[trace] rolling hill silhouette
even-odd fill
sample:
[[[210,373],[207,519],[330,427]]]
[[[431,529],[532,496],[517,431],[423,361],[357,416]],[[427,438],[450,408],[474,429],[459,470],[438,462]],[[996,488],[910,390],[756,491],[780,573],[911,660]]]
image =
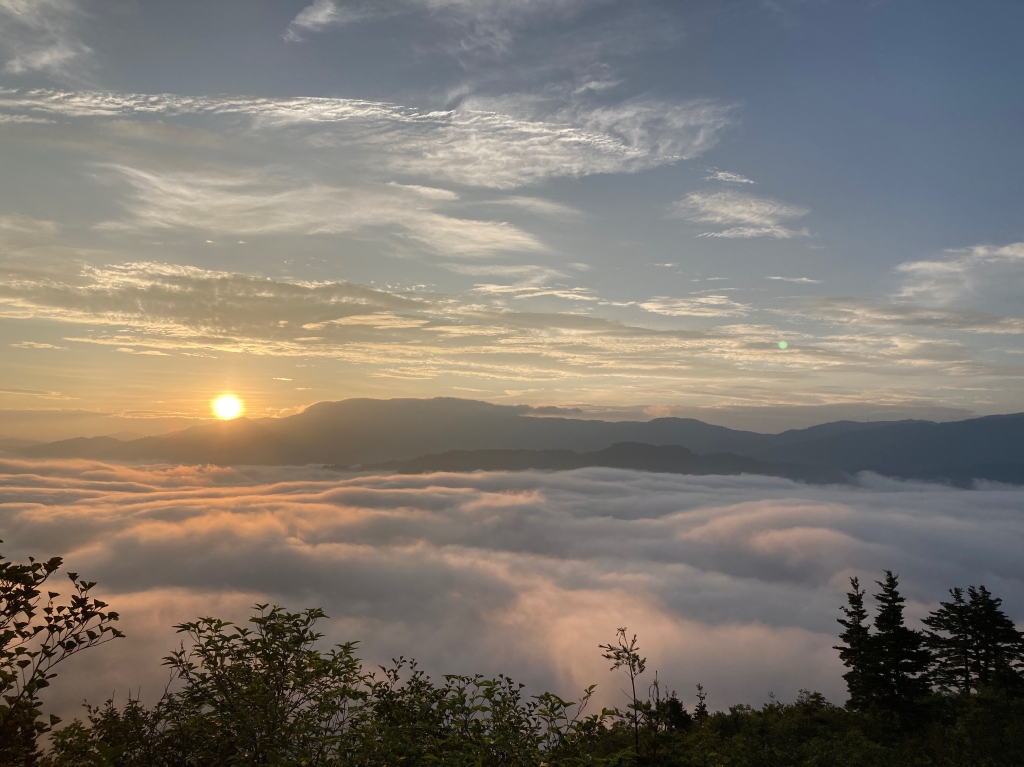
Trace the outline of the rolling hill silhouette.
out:
[[[1024,414],[990,416],[955,422],[902,421],[867,423],[843,421],[775,434],[734,430],[693,419],[670,418],[616,422],[533,416],[529,408],[450,398],[428,399],[356,399],[317,403],[299,414],[285,418],[246,419],[206,424],[167,434],[126,441],[105,437],[74,439],[20,448],[20,454],[33,457],[71,457],[135,461],[160,460],[175,463],[290,465],[316,463],[352,467],[366,467],[455,451],[569,451],[580,454],[600,452],[620,443],[653,446],[680,446],[700,456],[728,454],[773,465],[748,473],[776,472],[779,465],[812,467],[847,474],[870,471],[893,477],[950,481],[964,486],[979,478],[1024,485]],[[661,459],[633,446],[639,463]],[[521,459],[506,454],[509,470]],[[477,458],[477,463],[497,460],[497,455]]]

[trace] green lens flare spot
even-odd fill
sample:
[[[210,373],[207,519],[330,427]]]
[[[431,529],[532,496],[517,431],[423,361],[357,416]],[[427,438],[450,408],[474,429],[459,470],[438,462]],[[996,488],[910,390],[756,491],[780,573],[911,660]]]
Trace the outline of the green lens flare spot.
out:
[[[788,343],[785,341],[781,341],[777,344],[779,348],[784,350],[788,348]]]

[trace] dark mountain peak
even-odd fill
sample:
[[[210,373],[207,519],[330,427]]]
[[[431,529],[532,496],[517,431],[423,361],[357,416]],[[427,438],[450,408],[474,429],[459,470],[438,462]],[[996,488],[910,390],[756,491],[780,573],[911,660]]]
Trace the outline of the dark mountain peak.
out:
[[[670,472],[699,455],[709,458],[702,467],[719,466],[722,473],[771,473],[760,464],[815,467],[819,470],[854,473],[866,470],[892,476],[922,479],[943,479],[968,485],[973,477],[1013,481],[1024,476],[1024,413],[984,417],[957,422],[900,421],[867,423],[841,421],[773,435],[735,430],[689,418],[664,417],[646,421],[610,421],[533,416],[529,407],[500,405],[474,400],[444,397],[431,399],[354,399],[316,403],[297,415],[284,418],[259,418],[207,423],[177,432],[125,442],[107,438],[72,440],[21,449],[25,455],[133,460],[160,460],[179,463],[371,465],[454,451],[568,451],[575,454],[598,454],[587,459],[625,468],[663,466]],[[549,460],[573,463],[563,455]],[[493,456],[498,463],[512,458]],[[671,449],[652,453],[660,445]]]
[[[106,457],[114,448],[126,444],[120,440],[107,436],[89,438],[81,437],[68,439],[40,445],[30,445],[19,452],[29,457],[78,458],[95,458]]]
[[[309,406],[301,413],[294,417],[331,417],[368,414],[405,415],[412,413],[419,415],[460,413],[465,414],[479,413],[498,414],[514,417],[529,411],[529,406],[509,405],[500,405],[477,400],[449,397],[437,397],[433,398],[398,398],[386,399],[364,398],[352,398],[336,401],[322,401]]]

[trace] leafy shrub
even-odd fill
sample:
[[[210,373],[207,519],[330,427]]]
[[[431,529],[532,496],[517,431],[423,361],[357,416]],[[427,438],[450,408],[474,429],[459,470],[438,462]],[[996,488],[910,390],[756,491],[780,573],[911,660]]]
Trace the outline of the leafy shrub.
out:
[[[446,676],[436,682],[404,657],[371,671],[357,658],[355,641],[321,650],[317,623],[327,617],[319,608],[295,613],[262,603],[243,627],[210,616],[177,626],[183,642],[163,660],[172,673],[172,684],[151,708],[136,699],[86,707],[85,717],[51,733],[55,720],[41,720],[39,693],[55,675],[54,667],[74,654],[123,636],[111,625],[119,616],[88,594],[95,585],[70,574],[74,589],[66,603],[42,587],[62,564],[59,558],[20,565],[0,559],[0,765],[51,767],[258,767],[364,767],[448,765],[455,767],[551,767],[575,765],[674,765],[681,767],[865,767],[911,765],[1011,767],[1024,764],[1024,641],[995,598],[983,587],[958,590],[925,620],[927,634],[906,628],[897,577],[888,571],[879,585],[877,616],[871,626],[860,586],[854,579],[842,620],[840,653],[852,698],[845,707],[835,706],[818,693],[803,691],[792,705],[772,699],[760,708],[737,704],[724,712],[709,712],[703,687],[697,684],[697,704],[691,716],[674,692],[663,688],[656,672],[644,691],[647,664],[636,637],[623,628],[600,651],[629,681],[624,707],[587,713],[595,687],[588,687],[577,702],[548,693],[530,697],[508,677]],[[45,756],[38,745],[45,733],[51,738]]]

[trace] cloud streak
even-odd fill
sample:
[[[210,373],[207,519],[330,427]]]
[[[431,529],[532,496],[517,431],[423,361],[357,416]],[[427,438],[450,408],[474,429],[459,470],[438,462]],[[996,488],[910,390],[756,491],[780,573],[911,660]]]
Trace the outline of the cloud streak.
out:
[[[699,236],[719,238],[743,238],[766,237],[776,239],[788,239],[810,235],[806,228],[795,230],[784,226],[785,222],[805,216],[809,211],[804,208],[761,197],[733,191],[693,192],[673,205],[672,215],[692,222],[713,224],[730,227],[723,230],[703,233]]]
[[[739,316],[749,313],[750,307],[731,300],[727,295],[703,295],[695,297],[684,298],[656,297],[638,305],[649,312],[671,316],[718,317],[726,317]]]
[[[380,16],[368,7],[357,8],[343,7],[333,0],[316,0],[311,4],[303,8],[289,24],[283,36],[286,41],[293,42],[302,42],[308,34],[321,32],[333,26],[340,26]]]
[[[905,279],[897,297],[935,306],[967,305],[978,304],[990,309],[993,302],[1018,304],[1018,292],[1015,288],[1024,277],[1024,241],[1001,246],[980,245],[969,248],[948,250],[946,259],[913,261],[900,264],[896,269]]]
[[[296,98],[284,99],[180,96],[34,90],[30,91],[0,91],[0,113],[36,119],[152,118],[175,119],[194,114],[215,120],[244,118],[256,135],[282,137],[333,156],[343,149],[355,150],[365,169],[380,169],[473,186],[510,189],[559,177],[577,177],[607,173],[632,173],[695,157],[713,147],[722,131],[733,123],[733,106],[708,100],[672,104],[650,100],[634,100],[611,106],[575,106],[533,113],[509,101],[467,102],[457,110],[423,111],[390,103],[343,99]]]
[[[450,52],[458,56],[480,52],[499,56],[507,52],[517,31],[537,18],[568,18],[588,6],[599,4],[601,0],[449,0],[377,0],[373,2],[345,2],[341,0],[316,0],[300,11],[290,23],[283,36],[286,41],[299,42],[309,34],[323,32],[330,28],[367,20],[402,14],[420,14],[427,22],[440,21],[445,26],[454,26],[458,33],[458,44],[450,46]]]
[[[716,168],[708,168],[709,175],[704,177],[704,180],[720,181],[725,183],[744,184],[756,184],[753,180],[736,173],[720,170]]]
[[[83,68],[93,52],[79,39],[76,28],[81,12],[74,0],[0,0],[0,55],[4,59],[3,72],[16,75],[37,72],[68,80],[81,80]]]
[[[450,256],[490,256],[503,251],[546,251],[546,247],[534,236],[508,223],[457,218],[436,211],[436,207],[457,196],[447,190],[392,184],[372,188],[342,187],[256,172],[208,171],[150,171],[124,166],[112,166],[106,169],[127,183],[133,190],[125,205],[129,218],[100,224],[98,228],[112,230],[155,229],[197,229],[236,236],[279,234],[341,234],[377,227],[395,227],[429,251]]]
[[[601,391],[628,378],[632,388],[648,397],[679,402],[679,384],[685,381],[685,401],[694,404],[829,404],[859,402],[918,404],[951,377],[983,387],[1020,374],[1019,366],[974,358],[966,346],[932,334],[954,329],[969,332],[998,332],[1010,340],[1020,333],[1009,319],[949,312],[920,314],[849,300],[805,300],[787,316],[800,315],[830,324],[812,336],[749,320],[740,325],[734,318],[755,313],[753,307],[718,293],[614,303],[584,287],[562,283],[566,273],[539,265],[445,264],[446,268],[472,276],[506,278],[510,283],[480,282],[465,295],[381,288],[337,281],[313,282],[266,278],[157,262],[132,262],[99,266],[14,260],[0,266],[0,318],[59,323],[64,328],[61,347],[119,351],[140,361],[165,355],[241,355],[296,364],[320,359],[355,365],[372,383],[374,379],[436,381],[452,376],[479,384],[571,388],[577,401],[585,388]],[[623,313],[621,321],[590,314],[590,306]],[[781,355],[776,342],[784,336],[791,347]],[[644,326],[658,314],[660,328]]]
[[[585,683],[599,682],[604,702],[613,702],[616,688],[595,648],[621,624],[637,630],[659,676],[685,695],[698,680],[710,689],[715,706],[763,700],[770,690],[787,699],[806,686],[842,701],[841,667],[833,650],[835,619],[849,575],[871,579],[887,566],[901,572],[911,615],[920,616],[951,586],[983,582],[1006,599],[1010,615],[1021,617],[1023,570],[1018,553],[1024,541],[1020,488],[967,491],[865,478],[859,488],[808,487],[764,477],[690,477],[595,469],[556,473],[396,476],[335,474],[314,468],[128,467],[81,461],[0,461],[0,501],[6,505],[0,529],[9,556],[62,554],[70,567],[100,581],[104,597],[123,613],[129,638],[114,650],[94,653],[87,668],[67,668],[57,707],[65,713],[87,695],[95,700],[139,683],[150,698],[164,686],[158,659],[174,643],[170,624],[210,612],[240,619],[254,600],[323,606],[331,616],[329,640],[360,638],[370,662],[415,653],[431,672],[507,672],[534,685],[569,694]]]
[[[803,304],[813,316],[832,322],[855,324],[878,327],[899,327],[1013,335],[1024,334],[1024,318],[1000,316],[978,310],[922,306],[918,304],[856,298],[813,298],[805,300]]]

